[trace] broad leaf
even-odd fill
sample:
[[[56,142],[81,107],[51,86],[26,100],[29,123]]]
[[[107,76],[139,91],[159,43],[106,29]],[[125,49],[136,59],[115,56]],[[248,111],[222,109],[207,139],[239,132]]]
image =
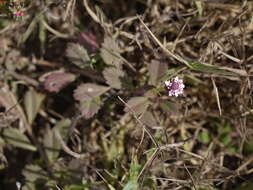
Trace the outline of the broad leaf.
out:
[[[110,65],[114,65],[118,67],[120,67],[122,60],[121,62],[120,53],[121,51],[116,41],[113,39],[109,37],[107,37],[104,39],[104,43],[102,45],[101,51],[100,53],[102,58],[106,64]]]
[[[45,97],[45,95],[38,93],[32,89],[30,89],[25,95],[24,99],[24,103],[27,116],[28,123],[31,125],[33,122],[38,112],[43,101]]]
[[[65,139],[66,141],[67,132],[71,122],[69,119],[64,119],[56,123],[55,127],[53,129],[47,128],[44,136],[43,143],[45,150],[50,162],[54,162],[57,158],[61,149],[61,145],[58,138],[56,133],[59,133],[64,141]]]
[[[79,38],[79,42],[82,44],[88,49],[92,52],[95,52],[99,47],[99,45],[96,37],[93,33],[89,32],[81,32]]]
[[[106,92],[106,91],[110,89],[110,87],[103,86],[91,83],[86,83],[78,86],[78,87],[74,92],[74,98],[77,100],[81,101],[92,100],[92,99],[101,95]]]
[[[59,91],[70,83],[74,81],[76,77],[75,76],[74,74],[68,73],[63,72],[65,71],[58,70],[57,71],[53,71],[45,74],[41,76],[39,80],[43,83],[44,88],[50,92],[59,92]]]
[[[80,109],[81,113],[84,118],[88,119],[92,117],[97,113],[100,108],[102,104],[101,99],[100,101],[100,97],[96,97],[90,100],[81,101],[80,104]]]
[[[138,115],[143,113],[145,112],[147,108],[150,103],[147,97],[132,97],[127,103],[127,105],[131,108],[125,107],[124,111],[129,112],[129,111],[133,111],[134,113]]]
[[[148,126],[152,127],[157,126],[157,123],[153,115],[150,111],[146,111],[142,116],[140,119],[146,126]]]
[[[124,76],[124,72],[120,69],[115,68],[111,67],[110,68],[106,68],[103,72],[104,78],[106,79],[106,83],[112,87],[113,88],[120,89],[121,87],[121,82],[120,78]]]
[[[23,130],[22,131],[23,133],[26,129],[27,124],[28,125],[27,119],[25,115],[24,111],[18,102],[18,101],[15,95],[9,88],[7,85],[6,85],[1,88],[0,89],[0,106],[4,107],[9,112],[8,115],[11,115],[12,121],[19,119],[19,129]],[[6,122],[2,121],[0,123],[4,123]]]
[[[158,60],[152,60],[150,64],[148,65],[148,69],[150,77],[149,81],[151,85],[155,85],[159,83],[160,82],[162,77],[166,72],[168,68],[168,66],[166,62]]]
[[[21,148],[33,151],[36,151],[36,147],[32,145],[30,141],[26,136],[26,135],[20,132],[21,131],[15,128],[4,128],[3,130],[2,137],[6,142],[15,146]]]
[[[36,190],[38,186],[43,189],[46,189],[45,184],[48,179],[48,175],[42,168],[37,165],[26,165],[24,169],[22,170],[22,174],[25,178],[26,183],[22,186],[22,190]]]
[[[68,45],[66,53],[69,60],[76,65],[81,68],[85,68],[87,65],[88,67],[87,62],[90,61],[90,58],[85,48],[78,44],[71,43],[69,44]]]

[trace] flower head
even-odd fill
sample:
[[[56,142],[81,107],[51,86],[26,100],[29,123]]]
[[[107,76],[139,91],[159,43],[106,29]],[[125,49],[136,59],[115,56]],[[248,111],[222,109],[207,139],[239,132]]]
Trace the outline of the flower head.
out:
[[[176,98],[179,94],[183,94],[183,90],[185,86],[183,83],[183,80],[178,78],[179,77],[175,77],[175,78],[171,80],[167,80],[164,82],[166,86],[168,91],[168,95],[171,96],[176,96]]]
[[[24,12],[20,10],[16,11],[16,13],[15,11],[14,16],[18,17],[22,17],[24,14]]]

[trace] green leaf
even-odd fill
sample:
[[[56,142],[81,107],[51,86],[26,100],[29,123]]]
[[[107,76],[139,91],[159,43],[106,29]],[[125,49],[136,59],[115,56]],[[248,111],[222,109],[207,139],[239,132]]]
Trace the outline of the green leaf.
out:
[[[152,60],[150,64],[148,65],[148,69],[150,77],[149,82],[151,85],[155,85],[160,82],[162,77],[166,72],[168,68],[168,66],[166,62],[158,60]]]
[[[150,103],[147,97],[132,97],[127,103],[127,104],[129,107],[125,107],[124,111],[127,112],[132,111],[136,114],[138,115],[143,113],[145,112],[147,108]],[[130,107],[130,109],[128,108]]]
[[[230,144],[232,140],[232,138],[228,135],[230,134],[223,134],[222,136],[221,134],[220,140],[222,144],[226,146]]]
[[[102,104],[100,97],[96,97],[90,100],[81,101],[80,106],[80,110],[82,114],[83,117],[87,119],[91,118],[92,117],[97,113],[100,108]]]
[[[92,99],[101,95],[106,92],[106,91],[110,89],[110,87],[99,85],[91,83],[86,83],[78,86],[78,87],[74,92],[74,98],[77,100],[81,101],[92,100]]]
[[[194,62],[190,62],[188,63],[191,69],[203,72],[206,72],[212,74],[222,75],[235,76],[239,75],[243,76],[247,76],[247,73],[243,70],[236,69],[225,67],[220,67],[208,64]]]
[[[137,190],[138,188],[138,183],[133,181],[130,181],[124,186],[123,190]]]
[[[124,186],[123,190],[138,190],[138,177],[141,167],[142,166],[138,164],[137,159],[136,157],[133,157],[131,164],[130,170],[129,173],[129,179],[128,183]]]
[[[153,115],[150,111],[146,111],[142,116],[140,119],[145,125],[150,126],[157,126],[157,124],[156,120]]]
[[[60,133],[62,139],[66,141],[67,134],[69,126],[70,126],[71,122],[69,119],[64,119],[56,123],[55,127],[52,129],[48,128],[46,129],[43,141],[43,144],[45,148],[47,156],[48,156],[50,162],[53,163],[58,157],[59,153],[61,149],[61,145],[57,137],[56,133]]]
[[[19,39],[18,43],[19,45],[25,42],[26,42],[26,41],[33,32],[35,30],[36,26],[40,19],[41,15],[40,13],[39,15],[38,15],[34,18],[33,19],[31,23],[30,21],[30,24],[27,29],[21,36]]]
[[[208,131],[202,131],[201,133],[200,131],[199,138],[198,137],[199,141],[205,144],[208,144],[209,143],[211,139],[209,134]]]
[[[4,128],[2,134],[1,134],[3,139],[8,143],[20,148],[27,149],[27,150],[36,151],[36,147],[32,145],[30,141],[26,136],[26,135],[20,132],[21,131],[15,128]]]
[[[100,54],[105,63],[109,65],[113,65],[118,67],[119,68],[122,62],[121,59],[120,54],[121,50],[118,45],[118,43],[114,39],[110,37],[106,37],[103,42],[102,47],[100,50],[101,51]]]
[[[76,65],[81,68],[84,68],[88,66],[87,62],[91,61],[90,60],[90,58],[88,54],[86,49],[80,45],[78,44],[72,43],[68,44],[68,45],[66,53],[69,60]]]
[[[175,113],[178,112],[179,109],[177,104],[173,102],[167,101],[165,101],[161,103],[160,104],[161,109],[165,112],[171,113]]]
[[[44,54],[45,50],[45,46],[47,34],[47,31],[43,23],[40,21],[39,24],[39,32],[40,48],[42,53]],[[41,15],[41,19],[44,19],[43,15],[42,17]]]
[[[24,103],[27,116],[28,123],[31,125],[33,122],[38,112],[43,101],[45,97],[45,95],[36,92],[32,89],[30,89],[25,95],[24,99]]]
[[[48,189],[44,186],[46,186],[46,182],[48,181],[48,175],[42,168],[37,165],[26,165],[26,167],[22,170],[22,174],[25,178],[26,183],[24,184],[26,185],[22,186],[22,190],[31,190],[44,189]]]
[[[173,68],[165,71],[163,75],[161,76],[160,81],[168,80],[170,78],[176,73],[180,70],[184,68],[185,67],[176,67],[178,68]]]

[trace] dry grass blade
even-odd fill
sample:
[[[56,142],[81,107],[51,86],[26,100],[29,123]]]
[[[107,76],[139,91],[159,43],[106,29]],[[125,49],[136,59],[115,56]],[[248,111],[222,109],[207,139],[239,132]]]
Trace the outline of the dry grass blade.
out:
[[[145,131],[149,136],[152,141],[157,148],[159,148],[159,144],[158,144],[153,136],[148,130],[143,122],[140,121],[140,120],[132,109],[122,98],[118,96],[118,98],[131,112],[138,123],[142,126]]]
[[[160,47],[167,55],[186,65],[189,67],[191,66],[188,63],[188,62],[178,55],[175,54],[168,50],[157,38],[151,31],[143,21],[140,17],[138,17],[140,21],[144,26],[149,33],[153,39]]]
[[[218,89],[214,80],[212,76],[211,78],[212,82],[213,85],[216,98],[217,104],[219,110],[220,116],[222,115],[222,111],[220,101]]]

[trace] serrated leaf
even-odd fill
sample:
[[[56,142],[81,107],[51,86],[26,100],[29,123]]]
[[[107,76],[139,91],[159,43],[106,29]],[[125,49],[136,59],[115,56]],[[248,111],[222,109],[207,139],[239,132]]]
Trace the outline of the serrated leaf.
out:
[[[106,80],[106,83],[112,87],[113,88],[120,89],[121,87],[121,82],[120,78],[124,76],[124,72],[120,69],[115,68],[111,67],[110,68],[106,68],[103,72],[103,75]]]
[[[162,77],[166,72],[168,68],[168,66],[166,62],[158,60],[152,60],[150,64],[148,65],[148,69],[150,77],[149,81],[151,85],[155,85],[160,82]]]
[[[103,42],[102,47],[100,50],[101,51],[100,54],[105,63],[109,65],[113,65],[119,68],[122,62],[120,57],[120,53],[121,51],[116,41],[113,39],[109,37],[106,37]]]
[[[33,122],[38,112],[43,101],[45,97],[45,95],[40,93],[38,93],[32,89],[31,89],[27,92],[26,93],[24,99],[24,103],[27,117],[28,123],[31,125]]]
[[[88,119],[92,117],[97,113],[100,108],[102,104],[101,99],[100,101],[100,97],[96,97],[90,100],[81,101],[80,105],[80,109],[82,116],[86,119]]]
[[[58,70],[56,71],[54,71],[46,73],[40,77],[39,81],[43,83],[44,88],[50,92],[58,92],[76,79],[75,75],[70,73],[65,73],[64,71]]]
[[[44,136],[43,143],[47,155],[49,160],[51,163],[55,161],[57,158],[61,149],[61,145],[57,137],[56,133],[60,133],[61,136],[63,140],[66,140],[66,138],[69,126],[70,126],[71,122],[69,119],[64,119],[56,123],[55,127],[53,129],[47,128]]]
[[[30,141],[26,136],[26,135],[20,132],[21,131],[15,128],[4,128],[3,130],[2,137],[6,142],[15,146],[21,148],[28,150],[35,151],[37,150],[35,146],[32,145]]]
[[[134,113],[138,115],[144,113],[146,110],[150,102],[149,101],[147,97],[132,97],[127,103],[127,104],[131,109],[131,110],[127,107],[125,107],[124,111],[127,112],[132,111],[130,110],[134,111]]]
[[[71,43],[69,43],[67,48],[66,53],[69,60],[76,65],[81,68],[86,68],[84,67],[88,66],[87,62],[90,61],[90,58],[86,49],[80,45],[79,44]]]
[[[78,86],[78,87],[74,92],[74,98],[79,101],[81,101],[92,100],[92,99],[101,95],[111,88],[104,86],[91,83],[86,83]]]

